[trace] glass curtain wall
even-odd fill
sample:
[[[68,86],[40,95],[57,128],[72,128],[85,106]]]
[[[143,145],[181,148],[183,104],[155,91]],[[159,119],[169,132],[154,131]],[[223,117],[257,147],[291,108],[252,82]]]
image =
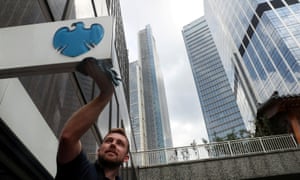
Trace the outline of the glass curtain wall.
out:
[[[183,27],[182,33],[183,33],[184,40],[187,51],[197,90],[205,122],[208,135],[210,141],[214,141],[220,138],[226,138],[228,134],[234,133],[239,136],[239,131],[247,130],[240,113],[240,111],[236,103],[236,99],[225,72],[224,67],[221,61],[206,21],[204,17],[202,17],[194,21]]]
[[[239,105],[247,109],[247,103],[254,116],[259,104],[265,102],[276,90],[280,95],[297,94],[300,92],[299,73],[300,69],[299,62],[299,47],[300,41],[298,29],[300,25],[299,1],[295,0],[275,0],[271,1],[267,0],[248,0],[242,1],[234,0],[229,3],[227,1],[213,0],[209,1],[205,0],[205,13],[208,18],[208,23],[215,40],[222,59],[223,63],[229,64],[227,71],[232,73],[232,86],[238,96]]]

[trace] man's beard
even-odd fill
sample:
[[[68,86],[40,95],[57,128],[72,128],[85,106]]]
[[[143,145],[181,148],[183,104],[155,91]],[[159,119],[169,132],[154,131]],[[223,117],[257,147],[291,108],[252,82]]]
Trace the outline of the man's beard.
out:
[[[124,162],[120,161],[111,161],[106,159],[105,160],[103,156],[98,156],[98,161],[100,165],[101,166],[105,168],[114,169],[119,168],[122,164]]]

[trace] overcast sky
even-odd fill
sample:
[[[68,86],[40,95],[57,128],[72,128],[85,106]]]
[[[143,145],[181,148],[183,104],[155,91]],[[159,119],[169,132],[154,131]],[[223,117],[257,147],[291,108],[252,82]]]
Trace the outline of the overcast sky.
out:
[[[189,62],[181,33],[183,26],[202,16],[203,16],[203,0],[120,0],[122,9],[122,14],[127,45],[129,52],[129,58],[131,62],[138,59],[137,40],[138,31],[144,29],[147,24],[150,24],[155,39],[161,66],[161,69],[163,73],[166,90],[171,128],[173,139],[173,145],[176,147],[190,145],[194,139],[197,144],[202,144],[202,138],[208,139],[196,90]]]

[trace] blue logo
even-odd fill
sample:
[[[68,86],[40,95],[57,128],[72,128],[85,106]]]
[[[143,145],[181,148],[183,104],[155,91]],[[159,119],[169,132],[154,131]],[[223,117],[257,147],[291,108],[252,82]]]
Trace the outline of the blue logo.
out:
[[[63,27],[57,30],[54,36],[53,43],[54,48],[62,54],[66,56],[73,57],[75,57],[87,52],[92,48],[99,44],[102,39],[104,35],[104,28],[99,24],[94,24],[89,28],[85,28],[83,22],[77,22],[72,24],[72,27],[76,27],[73,30],[69,29],[69,27]]]

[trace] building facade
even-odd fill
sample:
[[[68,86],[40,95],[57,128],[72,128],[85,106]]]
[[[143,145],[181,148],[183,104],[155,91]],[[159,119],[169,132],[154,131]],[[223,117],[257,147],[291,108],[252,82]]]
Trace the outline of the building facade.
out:
[[[0,110],[1,140],[0,179],[52,179],[56,172],[56,153],[59,134],[64,124],[71,115],[79,108],[99,94],[99,90],[91,79],[76,72],[70,73],[45,74],[41,72],[42,75],[33,75],[0,80],[0,95],[1,99]],[[21,1],[9,0],[0,0],[0,27],[2,28],[66,20],[70,19],[89,18],[105,16],[112,16],[114,20],[113,38],[112,59],[114,68],[120,75],[122,79],[122,84],[115,89],[115,93],[111,101],[99,118],[97,123],[84,135],[81,140],[85,151],[89,154],[94,154],[98,146],[102,141],[102,137],[112,128],[117,127],[124,127],[129,138],[132,151],[136,151],[131,129],[128,106],[129,102],[129,65],[126,44],[124,34],[120,5],[119,0],[107,1],[109,0],[86,1],[82,5],[82,1],[52,0],[47,1],[33,0],[25,0]],[[135,179],[128,172],[123,179]]]
[[[135,138],[135,142],[137,151],[144,151],[148,149],[147,146],[146,139],[147,135],[146,132],[145,115],[145,111],[143,97],[143,89],[141,75],[141,67],[139,63],[141,63],[138,61],[134,61],[129,64],[130,89],[130,109],[131,125],[133,129],[133,133]]]
[[[247,130],[244,122],[242,118],[232,89],[231,89],[229,81],[226,75],[224,67],[222,63],[216,47],[212,38],[212,36],[204,16],[194,21],[183,27],[182,33],[195,82],[205,122],[208,135],[210,141],[215,141],[217,137],[223,138],[232,133],[237,133],[242,130]]]
[[[209,27],[211,30],[223,63],[228,65],[226,70],[231,80],[231,85],[235,91],[239,106],[244,107],[245,111],[242,113],[249,117],[255,117],[257,109],[260,103],[264,103],[276,90],[280,95],[297,94],[300,92],[299,80],[300,64],[299,66],[300,38],[299,30],[300,14],[299,10],[300,4],[298,0],[250,0],[242,1],[234,0],[229,3],[224,1],[215,0],[204,2],[206,15]]]
[[[159,60],[157,53],[155,41],[152,32],[150,25],[147,25],[144,30],[139,31],[138,37],[139,47],[139,53],[141,68],[142,79],[143,93],[145,112],[147,141],[147,145],[148,149],[153,149],[164,148],[173,146],[171,133],[167,103],[164,85],[163,81],[163,77],[160,69]]]

